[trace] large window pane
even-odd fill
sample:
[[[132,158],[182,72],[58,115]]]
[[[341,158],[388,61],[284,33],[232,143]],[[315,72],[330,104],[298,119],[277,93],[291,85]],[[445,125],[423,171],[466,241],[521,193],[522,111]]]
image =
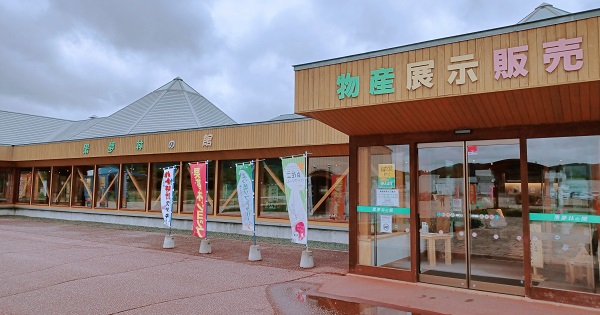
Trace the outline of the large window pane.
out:
[[[12,203],[14,175],[12,170],[8,169],[3,169],[5,170],[0,170],[0,203]]]
[[[50,168],[34,168],[34,180],[32,194],[33,192],[32,204],[42,204],[49,205],[49,188]]]
[[[68,206],[70,201],[71,191],[71,180],[72,178],[71,167],[54,167],[53,169],[51,190],[52,192],[52,205],[59,205]]]
[[[146,208],[147,189],[148,171],[148,164],[123,164],[123,183],[121,199],[122,199],[121,206],[122,209],[133,210],[145,210]]]
[[[288,218],[285,190],[282,167],[282,163],[280,158],[274,159],[266,159],[259,163],[259,190],[258,194],[259,200],[259,215],[265,217],[269,217]]]
[[[119,165],[99,165],[97,169],[96,195],[95,200],[95,208],[103,208],[116,209],[119,189]]]
[[[220,168],[219,177],[220,175],[219,186],[219,214],[226,214],[241,215],[240,212],[237,195],[236,163],[248,162],[247,160],[243,161],[237,161],[232,160],[228,161],[219,161]]]
[[[173,166],[177,166],[176,171],[174,176],[175,180],[174,184],[172,212],[177,214],[178,208],[178,198],[180,174],[179,162],[170,162],[168,163],[153,163],[151,167],[152,168],[151,173],[151,201],[150,211],[161,211],[161,204],[160,195],[163,175],[164,173],[164,168]]]
[[[409,145],[391,145],[384,146],[360,147],[358,153],[358,179],[359,183],[358,210],[358,263],[364,265],[403,269],[411,269],[410,243],[411,235],[409,218],[410,214],[410,170]],[[386,171],[387,177],[381,176],[380,170]]]
[[[94,183],[94,166],[74,166],[73,183],[73,187],[72,206],[76,206],[85,207],[91,208],[92,204],[93,191]]]
[[[31,197],[32,174],[31,168],[24,168],[19,170],[19,185],[18,198],[17,203],[30,203]]]
[[[190,174],[189,163],[184,163],[184,171],[185,169],[183,180],[183,206],[182,213],[193,213],[195,198],[192,187]],[[207,186],[208,190],[208,199],[207,214],[212,214],[213,212],[214,197],[215,163],[214,161],[208,161],[208,182]]]
[[[341,156],[337,157],[323,157],[309,158],[308,172],[310,180],[309,201],[310,207],[308,219],[330,220],[339,221],[347,221],[348,217],[348,179],[349,161],[348,156]]]
[[[527,141],[528,157],[531,251],[532,277],[534,286],[586,292],[599,292],[598,243],[600,216],[600,136],[533,139]]]

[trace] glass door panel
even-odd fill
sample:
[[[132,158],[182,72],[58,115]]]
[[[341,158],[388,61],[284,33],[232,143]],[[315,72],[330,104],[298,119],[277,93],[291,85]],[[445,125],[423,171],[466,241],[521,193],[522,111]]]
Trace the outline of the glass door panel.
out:
[[[522,240],[523,224],[522,217],[521,194],[520,159],[518,140],[513,140],[466,142],[467,155],[468,185],[467,203],[469,218],[469,261],[470,287],[474,289],[524,295],[523,244]]]
[[[418,201],[420,232],[420,281],[463,287],[467,286],[467,268],[465,232],[464,191],[464,143],[458,143],[442,143],[433,145],[419,146],[418,153],[419,158],[418,187]]]
[[[524,295],[523,245],[522,240],[523,224],[522,220],[519,145],[517,140],[499,140],[491,141],[420,144],[418,150],[418,204],[420,231],[420,281],[489,291]]]

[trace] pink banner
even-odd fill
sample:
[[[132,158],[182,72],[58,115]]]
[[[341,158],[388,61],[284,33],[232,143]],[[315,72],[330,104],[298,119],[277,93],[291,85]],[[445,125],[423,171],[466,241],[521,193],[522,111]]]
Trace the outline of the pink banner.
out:
[[[206,177],[207,163],[198,163],[196,164],[190,164],[190,168],[191,182],[195,198],[195,202],[193,214],[193,227],[192,231],[193,235],[202,238],[206,238],[206,204],[207,196]]]

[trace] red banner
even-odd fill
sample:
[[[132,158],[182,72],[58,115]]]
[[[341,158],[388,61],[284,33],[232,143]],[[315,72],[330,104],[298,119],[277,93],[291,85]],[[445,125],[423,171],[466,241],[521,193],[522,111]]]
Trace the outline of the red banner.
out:
[[[195,202],[193,214],[193,226],[192,231],[193,235],[202,238],[206,238],[206,204],[207,196],[206,177],[207,163],[198,163],[196,164],[190,164],[190,168],[191,182],[195,198]]]

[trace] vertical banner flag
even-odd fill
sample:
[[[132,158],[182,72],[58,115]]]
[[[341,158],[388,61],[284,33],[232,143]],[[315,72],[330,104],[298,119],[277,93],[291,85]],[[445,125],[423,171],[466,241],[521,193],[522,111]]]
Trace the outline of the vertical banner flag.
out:
[[[240,164],[236,165],[237,189],[237,193],[240,209],[242,220],[242,229],[248,231],[254,231],[254,219],[255,215],[254,208],[254,187],[253,183],[254,163],[249,163],[247,164]]]
[[[171,228],[172,214],[173,197],[174,189],[175,185],[174,180],[175,167],[164,168],[163,178],[161,188],[161,208],[164,221],[164,224]]]
[[[206,217],[207,215],[206,210],[207,190],[206,183],[207,163],[197,163],[195,164],[190,164],[190,172],[192,187],[195,198],[193,214],[193,224],[192,231],[193,235],[202,238],[206,238]]]
[[[287,206],[292,232],[292,242],[302,244],[307,244],[307,210],[306,206],[307,202],[306,198],[307,194],[305,167],[306,163],[306,156],[298,156],[300,157],[283,158],[282,163],[284,178]]]

